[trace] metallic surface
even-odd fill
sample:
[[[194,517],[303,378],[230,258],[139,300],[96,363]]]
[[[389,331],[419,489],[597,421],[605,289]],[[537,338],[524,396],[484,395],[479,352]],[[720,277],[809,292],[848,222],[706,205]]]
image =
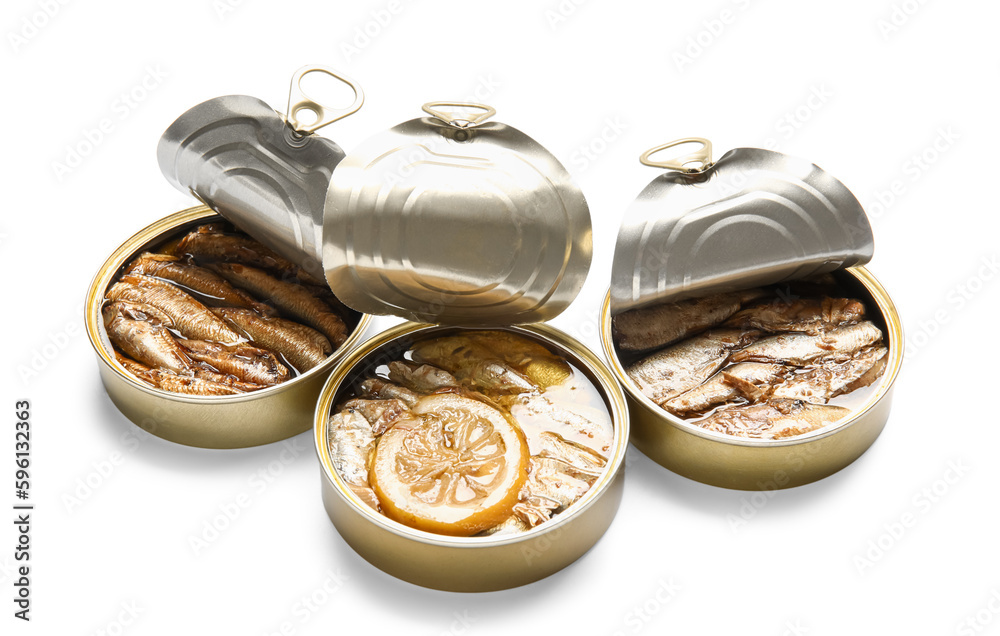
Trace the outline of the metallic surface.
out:
[[[111,400],[130,421],[153,434],[176,443],[208,448],[241,448],[274,442],[300,433],[310,428],[320,390],[333,367],[363,336],[372,317],[362,314],[347,341],[323,363],[297,378],[273,387],[242,395],[209,397],[181,395],[156,389],[136,379],[116,362],[101,316],[101,308],[106,291],[123,266],[139,253],[196,224],[218,219],[214,212],[205,206],[197,206],[171,215],[145,228],[123,243],[100,268],[88,291],[85,308],[87,333],[96,353],[102,381]]]
[[[455,331],[451,328],[405,323],[388,330],[367,341],[340,362],[323,389],[315,415],[315,440],[322,471],[322,496],[328,515],[346,542],[366,560],[389,574],[418,585],[449,591],[478,592],[510,588],[539,580],[565,567],[580,557],[600,539],[611,523],[621,500],[624,477],[624,461],[629,435],[629,417],[621,388],[603,362],[581,344],[558,330],[544,325],[533,325],[509,330],[538,341],[563,355],[594,382],[607,403],[615,430],[614,444],[606,472],[578,502],[554,519],[520,535],[501,537],[451,537],[415,530],[384,517],[365,504],[348,488],[332,465],[327,440],[330,415],[346,388],[345,383],[354,367],[375,351],[383,349],[398,339]]]
[[[863,266],[846,270],[841,275],[856,279],[870,295],[871,306],[877,307],[884,320],[889,352],[887,366],[868,400],[843,422],[797,437],[779,441],[738,438],[706,430],[670,414],[642,394],[627,375],[614,344],[611,331],[611,293],[606,297],[602,312],[602,344],[611,369],[626,391],[632,425],[632,443],[651,459],[678,474],[710,485],[743,490],[768,490],[798,486],[821,479],[844,468],[864,453],[880,434],[889,416],[893,386],[902,361],[904,344],[901,324],[895,306],[880,283]]]
[[[871,228],[861,205],[847,187],[811,162],[764,149],[740,148],[731,151],[704,170],[690,173],[669,172],[651,181],[628,209],[617,241],[611,280],[611,309],[614,314],[648,304],[780,282],[867,263],[871,259],[874,243]]]
[[[592,250],[592,232],[588,207],[582,193],[556,158],[531,138],[508,125],[426,117],[408,121],[367,140],[340,163],[331,182],[326,203],[323,260],[330,286],[348,306],[367,313],[396,315],[420,322],[477,326],[523,324],[549,320],[563,311],[580,291],[589,269]]]
[[[307,65],[298,69],[291,79],[288,104],[286,111],[286,121],[298,133],[312,133],[321,128],[350,115],[360,109],[364,102],[364,93],[359,85],[332,68],[318,65]],[[334,108],[320,103],[308,95],[301,85],[304,78],[311,74],[331,77],[352,89],[354,96],[352,103],[344,108]],[[310,113],[314,118],[314,122],[308,123],[299,117]]]
[[[261,100],[247,96],[223,96],[206,101],[185,112],[163,134],[157,147],[157,158],[161,171],[170,183],[182,191],[189,192],[257,240],[299,265],[319,280],[324,280],[321,245],[324,201],[333,170],[344,157],[344,151],[331,140],[312,134],[301,135],[285,122],[279,114]]]

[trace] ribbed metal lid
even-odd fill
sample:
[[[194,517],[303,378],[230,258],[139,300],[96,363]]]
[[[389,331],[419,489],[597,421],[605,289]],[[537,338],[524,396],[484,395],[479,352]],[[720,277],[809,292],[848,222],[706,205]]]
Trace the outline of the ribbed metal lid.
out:
[[[617,240],[611,280],[611,308],[613,314],[656,302],[664,302],[790,280],[862,264],[871,260],[874,244],[871,227],[860,203],[845,185],[811,162],[769,150],[750,148],[733,149],[712,164],[710,142],[699,138],[689,138],[656,147],[643,154],[642,163],[671,170],[653,180],[629,206]],[[669,161],[651,161],[651,155],[684,144],[701,144],[700,151]]]
[[[589,211],[583,194],[557,159],[533,139],[506,124],[484,121],[496,111],[486,105],[437,102],[423,107],[431,117],[410,120],[368,139],[341,162],[331,181],[326,203],[323,259],[331,289],[349,306],[367,313],[395,315],[422,322],[474,326],[521,324],[549,320],[563,311],[577,295],[588,273],[593,249]]]
[[[223,96],[206,101],[186,111],[163,134],[157,148],[158,163],[166,179],[178,189],[192,194],[247,233],[321,279],[324,275],[322,264],[322,231],[324,202],[331,175],[346,154],[335,142],[313,133],[319,128],[357,111],[363,102],[363,92],[354,82],[325,67],[307,66],[298,70],[292,79],[287,116],[283,117],[262,100],[247,96]],[[348,84],[355,93],[355,102],[343,110],[323,107],[302,92],[300,81],[308,73],[322,73]],[[304,124],[305,110],[315,114],[312,123]]]

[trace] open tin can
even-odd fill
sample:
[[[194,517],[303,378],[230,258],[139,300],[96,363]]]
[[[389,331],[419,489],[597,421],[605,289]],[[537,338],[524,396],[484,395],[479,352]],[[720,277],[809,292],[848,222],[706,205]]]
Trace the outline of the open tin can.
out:
[[[506,124],[485,121],[496,112],[486,105],[438,102],[423,106],[429,117],[411,120],[373,137],[347,155],[334,174],[327,198],[323,258],[329,285],[349,305],[368,313],[397,315],[421,323],[405,323],[372,338],[339,363],[324,388],[315,416],[316,446],[321,465],[323,501],[332,522],[348,544],[373,565],[408,582],[437,589],[468,592],[497,590],[526,584],[552,574],[580,557],[605,533],[618,508],[623,488],[623,465],[629,430],[623,392],[605,365],[579,342],[540,322],[556,316],[576,297],[589,269],[592,239],[589,212],[583,195],[558,160],[531,138]],[[547,521],[518,533],[481,536],[450,536],[402,524],[366,503],[338,470],[331,452],[331,419],[362,378],[412,343],[444,334],[461,337],[487,327],[527,339],[569,362],[598,393],[612,430],[603,468],[584,495]],[[374,446],[368,464],[376,463]]]
[[[522,533],[500,536],[453,537],[414,529],[385,516],[363,502],[335,468],[330,454],[329,425],[333,410],[364,375],[416,339],[471,331],[466,328],[404,323],[372,337],[339,362],[324,387],[315,414],[315,441],[321,467],[323,502],[329,516],[342,537],[358,554],[383,571],[414,584],[448,591],[479,592],[503,589],[530,583],[558,571],[579,558],[597,542],[611,524],[621,501],[624,478],[624,460],[629,438],[629,421],[623,392],[606,366],[579,342],[548,325],[538,324],[503,329],[534,341],[565,358],[594,385],[609,412],[614,432],[603,474],[578,501],[552,519]]]
[[[192,396],[157,389],[139,380],[117,362],[101,316],[105,295],[126,264],[142,253],[181,236],[198,225],[220,220],[219,216],[206,206],[197,206],[168,216],[141,230],[116,249],[99,269],[87,293],[85,313],[87,332],[96,354],[101,378],[111,400],[128,419],[148,432],[176,443],[207,448],[242,448],[275,442],[304,432],[311,427],[315,404],[325,379],[337,361],[362,338],[372,317],[354,311],[347,340],[321,364],[284,383],[257,391],[229,396]]]
[[[151,433],[177,443],[208,448],[239,448],[271,443],[309,430],[322,383],[339,358],[362,338],[371,317],[350,309],[343,318],[347,329],[346,340],[322,362],[285,382],[262,389],[233,395],[191,395],[161,390],[139,380],[117,360],[101,316],[105,295],[131,260],[201,225],[226,220],[252,236],[265,234],[270,248],[299,265],[308,274],[323,281],[323,269],[312,255],[319,249],[323,202],[332,171],[345,155],[337,144],[312,132],[355,111],[363,104],[363,92],[354,82],[325,67],[308,66],[298,70],[292,77],[287,116],[282,115],[257,98],[239,95],[214,98],[194,107],[177,119],[162,136],[157,153],[162,171],[171,183],[207,203],[166,217],[143,229],[122,244],[98,270],[87,295],[85,312],[88,334],[96,352],[102,380],[112,401],[127,418]],[[355,93],[355,102],[345,109],[326,109],[301,91],[301,79],[308,73],[326,74],[348,85]],[[314,122],[304,123],[305,110],[314,113]]]
[[[873,243],[870,226],[861,206],[845,186],[813,164],[772,151],[744,148],[731,151],[713,164],[709,141],[692,137],[656,147],[643,154],[641,163],[670,170],[650,183],[628,210],[617,243],[611,287],[601,310],[601,342],[614,374],[626,390],[632,421],[632,442],[650,458],[676,473],[710,485],[745,490],[770,490],[808,484],[845,468],[867,450],[883,429],[889,414],[893,386],[901,364],[904,346],[901,325],[895,306],[880,283],[862,265],[871,258]],[[645,394],[626,371],[629,355],[616,344],[614,317],[628,311],[662,303],[748,289],[825,274],[834,276],[837,286],[865,305],[870,320],[881,329],[887,351],[884,371],[849,415],[825,427],[785,439],[755,439],[707,430],[668,411]],[[653,161],[652,154],[684,144],[699,144],[698,151],[670,161]]]

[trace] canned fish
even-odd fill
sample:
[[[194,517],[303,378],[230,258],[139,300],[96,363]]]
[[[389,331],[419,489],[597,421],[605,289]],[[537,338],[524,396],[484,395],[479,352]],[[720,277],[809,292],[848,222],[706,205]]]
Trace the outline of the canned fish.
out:
[[[506,589],[541,579],[572,563],[591,547],[608,528],[619,506],[623,484],[623,465],[629,432],[629,420],[621,387],[601,361],[578,342],[550,326],[536,325],[485,330],[404,323],[377,335],[341,360],[323,389],[315,415],[315,442],[321,466],[323,501],[332,522],[349,545],[369,562],[390,574],[416,584],[442,590],[472,592]],[[564,489],[559,493],[538,491],[552,484],[535,478],[555,469]],[[562,401],[575,392],[592,397],[593,404],[578,406],[575,414]],[[588,428],[605,420],[607,432]],[[434,466],[420,464],[425,456]]]
[[[350,310],[344,312],[344,331],[338,349],[324,358],[301,360],[292,355],[293,364],[259,348],[242,348],[233,358],[245,358],[246,351],[261,351],[266,373],[280,368],[289,378],[234,377],[238,370],[200,365],[197,361],[233,347],[192,340],[208,350],[185,350],[181,355],[194,360],[210,379],[172,373],[170,369],[149,368],[115,352],[105,324],[106,297],[127,266],[134,263],[139,255],[175,241],[196,227],[218,222],[222,219],[206,206],[198,206],[171,215],[143,229],[120,246],[100,268],[89,289],[86,302],[86,321],[88,334],[97,355],[101,377],[109,396],[122,413],[137,425],[153,434],[178,443],[209,448],[239,448],[275,442],[309,429],[314,406],[324,379],[342,355],[360,340],[370,320],[369,316]],[[125,307],[122,311],[142,311],[140,303],[125,288],[113,304]],[[186,394],[175,391],[191,391],[194,383],[226,395]],[[240,319],[237,314],[214,320],[213,327],[230,334],[226,321]],[[175,290],[152,275],[135,276],[148,284]],[[247,294],[236,289],[247,304],[270,308]],[[143,328],[157,320],[144,314]],[[146,311],[160,313],[151,305]],[[170,382],[158,383],[157,377]],[[126,320],[130,316],[114,316]]]
[[[865,212],[847,187],[808,161],[761,149],[736,149],[712,163],[708,140],[691,138],[650,149],[640,158],[644,164],[672,170],[651,182],[630,207],[618,238],[610,291],[602,311],[602,343],[613,370],[625,388],[633,418],[633,443],[651,458],[681,475],[713,485],[747,490],[792,487],[820,479],[850,464],[872,444],[884,426],[903,349],[899,317],[885,290],[861,265],[871,258],[874,242]],[[651,161],[652,154],[681,145],[700,144],[698,152],[674,160]]]

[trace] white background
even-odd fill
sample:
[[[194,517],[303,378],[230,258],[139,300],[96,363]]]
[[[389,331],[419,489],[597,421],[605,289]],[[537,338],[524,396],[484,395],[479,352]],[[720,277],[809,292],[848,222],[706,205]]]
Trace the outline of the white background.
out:
[[[714,0],[704,3],[545,0],[496,3],[413,1],[342,2],[183,0],[172,2],[9,0],[2,6],[2,213],[0,228],[5,368],[0,464],[0,505],[12,505],[14,399],[33,401],[33,622],[12,619],[13,524],[0,521],[0,625],[5,633],[267,634],[288,623],[292,633],[527,633],[542,629],[580,633],[909,634],[1000,633],[1000,552],[997,523],[996,319],[998,312],[997,122],[998,6],[984,1],[848,0],[823,5],[785,0]],[[82,325],[83,298],[92,276],[109,253],[138,228],[194,203],[163,180],[153,154],[161,132],[188,107],[225,93],[255,95],[283,111],[290,74],[305,63],[327,63],[356,78],[368,93],[363,111],[323,131],[349,151],[371,134],[416,116],[424,101],[475,98],[496,106],[498,119],[534,136],[564,162],[590,201],[596,252],[585,290],[556,324],[597,349],[596,316],[608,282],[615,233],[629,201],[658,173],[636,161],[645,148],[691,134],[711,138],[719,154],[738,146],[767,146],[810,159],[845,182],[866,205],[875,231],[876,253],[870,268],[889,290],[903,319],[908,349],[887,428],[871,450],[851,467],[819,483],[766,496],[705,486],[672,474],[632,449],[621,510],[607,534],[585,557],[557,575],[518,590],[476,595],[442,593],[410,585],[373,569],[345,544],[327,519],[319,498],[320,475],[308,433],[291,440],[299,455],[281,465],[282,444],[239,451],[198,451],[144,435],[116,411],[103,391]],[[253,502],[208,548],[196,554],[189,541],[242,492]],[[88,150],[85,140],[104,118],[112,125]],[[342,582],[330,596],[319,592],[332,573]],[[65,171],[69,147],[88,152]],[[252,478],[262,470],[274,477],[262,490]],[[300,602],[314,594],[323,601],[308,613]],[[915,522],[889,534],[907,513]],[[371,335],[394,322],[378,318]]]

